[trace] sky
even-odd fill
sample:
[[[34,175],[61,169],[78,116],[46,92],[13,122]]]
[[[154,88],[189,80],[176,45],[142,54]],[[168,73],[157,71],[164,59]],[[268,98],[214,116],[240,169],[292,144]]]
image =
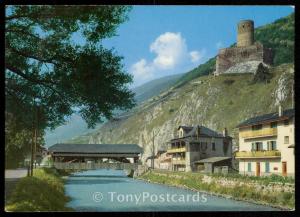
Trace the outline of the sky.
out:
[[[227,47],[236,42],[236,26],[239,21],[245,19],[253,19],[256,27],[275,21],[279,18],[286,16],[293,12],[294,8],[290,6],[134,6],[132,10],[129,14],[129,20],[119,26],[117,30],[117,36],[107,39],[102,42],[105,47],[110,48],[114,47],[118,54],[124,57],[123,63],[126,71],[134,76],[134,82],[131,87],[138,86],[151,80],[169,75],[186,72],[198,66],[217,54],[219,48]]]

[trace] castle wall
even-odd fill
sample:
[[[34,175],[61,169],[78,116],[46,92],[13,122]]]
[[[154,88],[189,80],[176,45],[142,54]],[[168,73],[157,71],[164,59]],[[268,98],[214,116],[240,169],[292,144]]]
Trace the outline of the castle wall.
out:
[[[268,48],[265,48],[262,44],[258,43],[252,44],[254,45],[243,47],[237,47],[221,49],[217,57],[216,64],[216,73],[217,75],[222,73],[231,67],[237,64],[238,63],[249,61],[256,61],[263,62],[271,66],[273,58],[272,50]]]
[[[252,62],[250,65],[252,69],[255,65],[252,64],[253,62],[256,64],[262,62],[268,65],[273,65],[273,51],[269,48],[265,48],[262,44],[258,42],[254,43],[254,22],[251,20],[244,20],[239,22],[237,32],[237,45],[236,47],[221,49],[219,50],[219,54],[217,55],[216,66],[216,70],[215,75],[219,75],[230,68],[232,69],[227,72],[232,73],[238,70],[230,67],[234,66],[238,66],[237,64],[251,61]],[[245,69],[237,72],[238,73],[242,73],[249,72],[249,67]],[[250,72],[254,74],[256,70],[250,69],[254,72]]]

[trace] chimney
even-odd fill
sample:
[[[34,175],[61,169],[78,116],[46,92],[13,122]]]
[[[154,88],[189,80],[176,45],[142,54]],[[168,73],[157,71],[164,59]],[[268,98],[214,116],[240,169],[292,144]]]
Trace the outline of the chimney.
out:
[[[280,104],[278,108],[278,114],[280,118],[282,115],[282,106]]]
[[[223,136],[226,137],[228,136],[228,132],[226,126],[223,130]]]

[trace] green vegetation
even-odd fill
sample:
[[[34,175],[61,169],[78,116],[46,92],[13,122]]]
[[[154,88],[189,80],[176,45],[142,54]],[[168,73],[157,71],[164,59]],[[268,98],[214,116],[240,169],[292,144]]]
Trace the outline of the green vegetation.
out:
[[[167,76],[157,79],[153,80],[142,85],[132,89],[132,90],[135,94],[135,99],[138,104],[143,102],[152,97],[158,95],[163,91],[168,89],[169,88],[175,83],[177,82],[179,78],[181,78],[183,74],[176,74],[174,75]]]
[[[17,183],[16,188],[12,194],[5,208],[6,211],[72,211],[71,208],[66,207],[66,203],[70,200],[64,193],[64,182],[60,176],[60,174],[54,169],[46,168],[34,170],[34,177],[27,177],[23,178]]]
[[[242,175],[238,173],[230,173],[226,175],[222,174],[213,174],[210,176],[217,177],[225,177],[228,179],[232,179],[244,181],[250,181],[248,180],[259,182],[263,184],[278,183],[289,183],[293,184],[295,183],[295,179],[291,177],[286,177],[278,175],[273,174],[269,176],[263,176],[259,177],[255,176]]]
[[[265,193],[251,185],[247,185],[247,182],[253,181],[255,178],[236,176],[213,175],[210,177],[215,177],[214,181],[208,182],[204,182],[203,179],[204,175],[199,173],[183,172],[163,172],[151,171],[142,175],[140,178],[152,182],[164,184],[172,186],[182,187],[186,187],[190,189],[209,192],[226,196],[230,196],[236,199],[240,200],[244,200],[277,206],[291,209],[295,209],[295,196],[294,192],[280,192],[274,191]],[[232,186],[222,186],[216,183],[216,179],[220,177],[226,178],[228,180],[232,180],[234,176],[234,179],[238,182]],[[261,186],[266,183],[267,177],[262,181]],[[260,177],[256,177],[255,181],[258,181],[260,184]],[[270,183],[274,178],[269,178]],[[239,183],[243,181],[243,184]]]
[[[255,40],[260,41],[264,46],[271,48],[274,52],[274,64],[275,66],[279,65],[283,63],[290,63],[294,62],[294,54],[295,32],[295,14],[293,13],[286,17],[279,19],[272,23],[258,28],[255,31]]]
[[[200,76],[208,75],[215,71],[216,57],[212,58],[205,63],[200,65],[196,68],[188,72],[181,77],[176,84],[175,87],[178,88],[182,86],[188,82]]]

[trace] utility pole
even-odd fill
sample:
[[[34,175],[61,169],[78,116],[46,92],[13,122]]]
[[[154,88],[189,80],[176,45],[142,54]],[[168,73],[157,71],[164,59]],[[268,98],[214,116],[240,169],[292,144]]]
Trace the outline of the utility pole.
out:
[[[34,146],[33,141],[34,143],[34,137],[33,139],[34,135],[32,138],[31,147],[31,153],[30,168],[30,176],[33,176],[33,160],[34,150]]]
[[[153,139],[152,144],[152,155],[151,164],[151,168],[154,169],[154,157],[155,153],[154,148],[154,130],[153,133],[153,137],[152,141]]]
[[[155,151],[154,148],[155,150],[154,142],[155,136],[157,136],[160,130],[160,128],[156,134],[154,132],[154,128],[153,131],[152,134],[153,132],[152,145],[152,151],[151,164],[151,168],[154,169],[154,157]],[[152,114],[152,121],[154,118],[154,116],[152,112],[151,116]]]
[[[159,131],[155,134],[153,129],[152,147],[152,155],[151,164],[151,168],[154,169],[154,161],[155,149],[154,140],[155,138],[158,134],[160,130],[157,130]]]
[[[35,121],[33,121],[33,136],[31,144],[31,154],[30,171],[30,176],[33,176],[33,168],[37,167],[36,166],[36,162],[35,164],[36,158],[37,141],[38,131],[38,107],[36,98],[34,98],[33,101],[33,106],[34,110],[33,113],[35,113]]]
[[[34,152],[34,168],[36,168],[36,159],[37,143],[38,132],[39,122],[39,108],[36,104],[35,107],[36,118],[35,127],[35,137]]]
[[[33,145],[34,141],[34,132],[33,132],[31,144],[31,152],[30,167],[30,176],[33,176],[33,169],[34,153],[34,143]],[[34,128],[35,130],[34,121],[33,123],[32,127],[33,126],[32,130],[35,131]],[[35,105],[35,99],[33,99],[33,108]],[[34,114],[34,111],[33,112]]]
[[[294,108],[294,83],[293,81],[292,88],[292,108]]]

